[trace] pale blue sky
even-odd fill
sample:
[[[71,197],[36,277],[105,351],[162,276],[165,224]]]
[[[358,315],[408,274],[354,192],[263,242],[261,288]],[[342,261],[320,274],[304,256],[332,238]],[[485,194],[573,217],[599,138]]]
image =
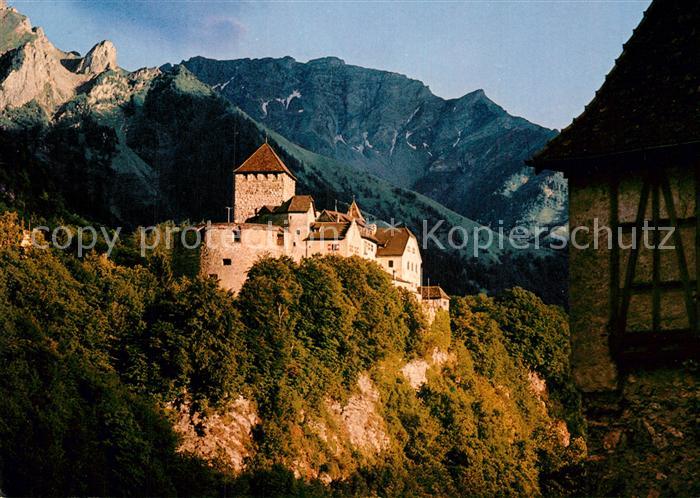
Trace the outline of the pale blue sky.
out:
[[[198,54],[220,59],[290,55],[300,61],[331,55],[340,57],[348,63],[398,72],[425,82],[435,94],[446,98],[457,97],[479,88],[511,113],[548,127],[562,128],[581,112],[603,80],[650,1],[455,1],[443,2],[403,1],[267,2],[122,0],[118,1],[82,0],[7,0],[43,28],[59,48],[84,52],[101,39],[111,39],[118,48],[120,66],[130,69],[179,61]]]

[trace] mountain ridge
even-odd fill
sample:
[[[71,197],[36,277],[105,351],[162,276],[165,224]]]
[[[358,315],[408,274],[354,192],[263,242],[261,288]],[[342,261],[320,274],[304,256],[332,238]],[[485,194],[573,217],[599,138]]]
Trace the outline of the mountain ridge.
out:
[[[59,198],[68,210],[107,224],[129,227],[154,224],[166,220],[224,220],[224,206],[230,205],[233,167],[248,156],[268,137],[300,179],[299,191],[314,195],[320,207],[332,207],[336,200],[349,202],[354,194],[361,206],[381,220],[397,219],[421,237],[423,221],[447,221],[438,233],[444,239],[448,230],[457,225],[470,232],[481,225],[431,199],[370,174],[358,175],[356,169],[341,161],[312,152],[249,116],[183,66],[128,72],[118,67],[116,51],[110,42],[100,42],[85,56],[56,49],[39,28],[32,28],[27,19],[12,9],[6,9],[16,22],[0,26],[0,39],[9,40],[0,58],[0,85],[5,100],[0,106],[0,129],[8,157],[31,158],[42,173],[33,178],[37,184],[27,186],[22,163],[12,164],[7,177],[0,177],[5,198],[16,204],[23,188],[29,188],[38,205],[48,205],[44,199]],[[531,268],[534,260],[522,266],[495,264],[511,257],[494,245],[476,252],[472,241],[457,250],[430,249],[424,257],[426,273],[453,293],[498,288],[530,279],[539,272]],[[556,288],[548,300],[560,303],[561,292]],[[37,57],[26,58],[21,54],[36,47]],[[553,290],[539,284],[541,296]],[[291,96],[286,105],[293,105],[297,98]],[[16,156],[17,143],[25,152]],[[23,78],[32,85],[18,84]]]
[[[483,89],[474,90],[458,98],[444,99],[434,94],[425,83],[402,74],[348,64],[338,57],[326,57],[302,63],[291,57],[277,58],[218,60],[197,56],[182,62],[194,74],[252,117],[311,151],[346,162],[361,171],[379,176],[399,186],[425,194],[457,212],[486,225],[495,226],[502,220],[505,226],[565,223],[567,194],[565,179],[559,174],[550,172],[537,175],[523,161],[556,133],[511,114],[487,97]]]

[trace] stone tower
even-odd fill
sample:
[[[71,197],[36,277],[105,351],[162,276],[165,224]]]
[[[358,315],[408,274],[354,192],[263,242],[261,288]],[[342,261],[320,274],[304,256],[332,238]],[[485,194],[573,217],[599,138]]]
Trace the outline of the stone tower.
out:
[[[250,156],[241,166],[234,170],[234,197],[233,201],[234,213],[234,222],[242,223],[256,214],[257,210],[264,206],[277,206],[288,200],[295,195],[296,178],[270,146],[266,142]]]

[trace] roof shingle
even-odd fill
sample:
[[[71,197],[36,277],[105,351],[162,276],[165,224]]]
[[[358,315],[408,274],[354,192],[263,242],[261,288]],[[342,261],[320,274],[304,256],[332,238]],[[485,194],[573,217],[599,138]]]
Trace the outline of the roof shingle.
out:
[[[345,237],[350,226],[350,224],[348,223],[315,222],[317,223],[312,224],[310,232],[306,240],[343,240]]]
[[[243,164],[234,170],[234,174],[247,173],[285,173],[296,180],[296,178],[268,143],[264,143],[249,157],[243,163]]]
[[[422,299],[450,299],[449,297],[440,286],[422,286],[417,289],[421,295]]]
[[[377,228],[375,236],[379,243],[377,250],[377,257],[400,256],[404,254],[408,241],[412,235],[409,229],[405,227],[395,228]]]
[[[542,149],[529,163],[541,169],[567,170],[580,161],[610,155],[685,145],[700,142],[700,2],[686,2],[679,0],[654,0],[623,50],[599,91],[580,116]]]
[[[314,201],[312,196],[308,195],[296,195],[274,209],[276,213],[305,213],[314,208]]]

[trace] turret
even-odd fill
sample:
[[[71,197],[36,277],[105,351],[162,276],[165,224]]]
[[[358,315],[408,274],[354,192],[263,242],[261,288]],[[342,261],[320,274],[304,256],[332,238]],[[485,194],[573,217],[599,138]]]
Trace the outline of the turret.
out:
[[[252,154],[241,166],[234,170],[234,197],[233,202],[235,223],[242,223],[256,215],[257,211],[264,206],[278,206],[290,199],[295,195],[296,178],[282,161],[269,144],[265,143]]]

